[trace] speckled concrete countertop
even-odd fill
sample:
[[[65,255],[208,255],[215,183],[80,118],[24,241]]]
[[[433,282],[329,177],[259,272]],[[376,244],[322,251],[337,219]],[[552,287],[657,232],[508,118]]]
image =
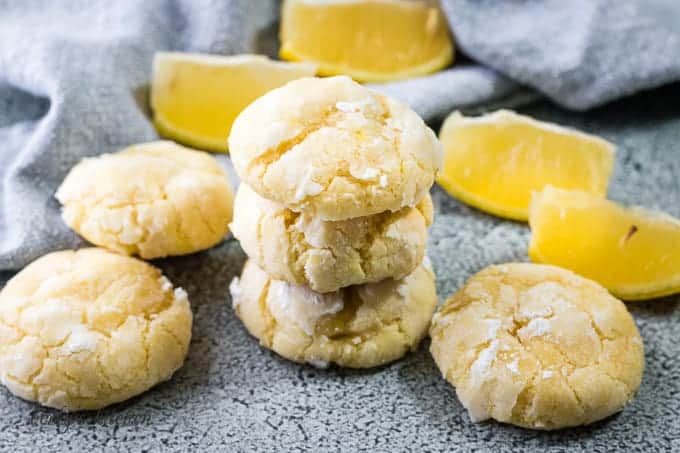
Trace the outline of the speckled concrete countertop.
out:
[[[0,451],[158,451],[281,451],[300,450],[321,451],[486,450],[499,451],[544,450],[565,451],[680,451],[680,296],[629,305],[641,330],[646,350],[646,369],[639,395],[622,413],[589,427],[547,433],[524,430],[491,422],[471,424],[453,389],[442,379],[427,350],[429,344],[426,340],[418,351],[391,365],[366,372],[340,369],[321,370],[290,363],[259,347],[234,316],[227,290],[228,283],[239,272],[245,257],[237,242],[232,239],[205,253],[157,262],[172,281],[188,290],[195,316],[193,338],[187,363],[171,380],[126,403],[94,413],[65,414],[19,400],[4,389],[0,390]],[[586,114],[568,113],[542,102],[521,110],[536,117],[570,125],[603,135],[618,145],[615,173],[609,192],[612,199],[663,209],[680,218],[680,108],[674,99],[680,99],[680,84],[636,96]],[[434,187],[436,219],[430,233],[429,253],[438,277],[440,300],[456,290],[466,278],[488,264],[527,259],[528,226],[497,219],[466,207]]]

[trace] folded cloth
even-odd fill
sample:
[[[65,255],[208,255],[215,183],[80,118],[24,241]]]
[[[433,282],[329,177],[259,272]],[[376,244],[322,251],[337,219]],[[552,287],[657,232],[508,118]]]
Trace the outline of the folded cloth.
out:
[[[585,110],[617,98],[680,79],[680,0],[442,0],[442,5],[456,38],[457,47],[473,59],[521,83],[531,86],[562,106],[577,110]]]
[[[63,225],[53,195],[68,170],[83,157],[114,151],[131,144],[155,139],[157,135],[149,120],[146,96],[154,51],[171,50],[232,54],[245,52],[275,54],[279,1],[275,0],[73,0],[58,2],[51,0],[0,0],[0,248],[0,271],[18,269],[46,252],[79,245],[83,242]],[[425,77],[372,87],[411,104],[428,121],[438,120],[453,109],[497,105],[514,106],[532,95],[516,81],[536,89],[565,106],[583,109],[634,91],[679,78],[680,70],[677,23],[680,13],[671,0],[650,0],[643,2],[621,2],[616,0],[532,1],[443,0],[442,5],[453,28],[459,47],[481,64],[465,64]]]

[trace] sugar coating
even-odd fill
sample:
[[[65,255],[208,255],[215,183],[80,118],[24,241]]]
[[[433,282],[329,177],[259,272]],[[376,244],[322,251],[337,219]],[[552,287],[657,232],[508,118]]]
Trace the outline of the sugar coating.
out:
[[[387,279],[381,282],[347,287],[332,293],[319,294],[306,287],[272,279],[251,259],[245,264],[236,292],[240,302],[233,308],[250,333],[258,339],[262,345],[290,360],[308,363],[314,366],[325,367],[332,363],[353,368],[364,368],[378,366],[398,359],[410,350],[414,350],[426,333],[437,299],[433,273],[419,265],[412,273],[400,280]]]
[[[278,280],[270,284],[270,291],[274,291],[272,302],[276,306],[275,310],[282,314],[287,318],[293,321],[308,335],[313,337],[317,323],[323,316],[336,314],[344,308],[344,302],[341,293],[336,291],[324,294],[313,291],[307,287],[288,283],[288,282]]]
[[[139,260],[95,248],[51,253],[33,262],[9,281],[0,294],[0,381],[13,393],[25,399],[65,411],[94,410],[128,399],[171,377],[184,361],[191,337],[192,317],[186,292],[173,286],[157,269]]]
[[[55,195],[62,204],[62,217],[67,225],[92,243],[120,253],[139,256],[146,259],[191,253],[208,248],[221,241],[227,232],[232,215],[233,194],[226,174],[213,157],[206,153],[195,151],[167,141],[157,141],[132,146],[119,152],[85,159],[71,170]]]
[[[271,91],[248,106],[234,121],[229,139],[229,147],[235,168],[241,179],[263,197],[282,204],[296,212],[305,211],[324,220],[340,220],[371,215],[386,211],[395,211],[417,204],[427,193],[442,162],[443,148],[435,135],[413,111],[403,104],[371,91],[346,76],[324,78],[302,78]]]
[[[544,336],[551,333],[551,322],[543,318],[535,318],[530,320],[527,326],[521,329],[521,334],[528,337],[535,336]]]
[[[468,280],[462,289],[448,299],[433,318],[430,330],[432,355],[445,378],[455,387],[458,396],[474,422],[491,418],[499,421],[535,429],[554,429],[591,423],[623,409],[639,387],[644,366],[644,354],[642,341],[634,322],[623,303],[612,296],[598,284],[559,267],[522,263],[509,263],[486,268]]]
[[[234,277],[229,285],[229,290],[232,300],[232,305],[235,309],[241,302],[241,298],[240,281],[239,277]]]
[[[515,358],[513,361],[505,365],[513,374],[519,374],[519,362],[518,358]]]
[[[296,213],[275,202],[260,197],[246,184],[242,183],[237,191],[234,207],[234,218],[230,228],[249,257],[276,279],[310,287],[317,292],[332,292],[342,287],[393,278],[403,278],[411,272],[423,261],[427,239],[427,228],[432,221],[432,204],[429,194],[414,208],[405,208],[396,212],[389,211],[369,216],[341,221],[325,221],[306,212]]]

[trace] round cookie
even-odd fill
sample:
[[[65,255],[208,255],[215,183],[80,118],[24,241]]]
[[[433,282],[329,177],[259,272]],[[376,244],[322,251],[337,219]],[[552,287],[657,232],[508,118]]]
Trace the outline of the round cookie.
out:
[[[403,104],[372,91],[344,76],[324,78],[304,78],[293,81],[262,96],[243,110],[234,122],[229,139],[229,148],[235,168],[242,180],[263,197],[282,204],[295,212],[304,211],[323,220],[342,220],[415,206],[428,192],[441,165],[443,149],[437,138],[417,114]]]
[[[635,324],[625,305],[596,283],[559,267],[522,263],[511,263],[486,268],[468,280],[461,290],[448,299],[433,318],[430,334],[432,338],[431,352],[444,377],[455,387],[458,396],[474,422],[490,418],[524,427],[538,429],[554,429],[591,423],[621,410],[633,397],[640,384],[644,366],[643,344]]]
[[[22,398],[65,411],[94,410],[128,399],[171,377],[184,361],[191,337],[192,315],[186,293],[180,288],[175,289],[159,270],[142,261],[95,248],[74,251],[64,251],[48,254],[30,264],[11,279],[0,293],[0,381],[13,393]]]
[[[259,339],[261,344],[290,360],[308,363],[318,367],[324,367],[331,363],[354,368],[367,368],[385,364],[400,358],[410,350],[414,350],[426,333],[437,299],[433,273],[426,264],[420,265],[408,276],[400,280],[387,279],[381,282],[347,287],[332,293],[322,294],[314,292],[307,287],[272,279],[250,259],[245,265],[240,280],[235,278],[230,287],[235,312],[252,335]]]
[[[396,212],[387,211],[379,214],[340,221],[324,221],[305,212],[297,213],[286,208],[282,205],[262,198],[245,184],[241,184],[236,194],[234,206],[234,219],[230,228],[248,256],[274,278],[302,285],[308,285],[315,291],[324,293],[334,291],[342,287],[393,278],[398,279],[410,274],[424,257],[427,240],[427,228],[432,222],[433,208],[429,193],[415,208],[404,208]]]
[[[206,153],[189,149],[168,141],[156,141],[132,146],[122,151],[83,160],[72,169],[56,193],[56,197],[63,205],[62,216],[66,224],[92,243],[120,253],[137,255],[146,259],[191,253],[211,247],[221,241],[227,232],[232,216],[233,193],[227,175],[214,158]]]

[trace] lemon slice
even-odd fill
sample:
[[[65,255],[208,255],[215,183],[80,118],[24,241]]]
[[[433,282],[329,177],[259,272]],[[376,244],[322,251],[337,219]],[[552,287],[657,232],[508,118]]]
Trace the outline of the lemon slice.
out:
[[[280,55],[282,59],[294,61],[311,61],[319,64],[319,74],[324,75],[348,75],[359,81],[376,82],[400,79],[431,73],[452,63],[454,51],[446,20],[439,8],[429,2],[390,0],[337,0],[329,1],[307,0],[288,0],[283,4],[280,31],[281,44]]]
[[[154,114],[154,122],[161,135],[193,147],[223,152],[227,152],[227,140],[233,121],[243,108],[265,93],[292,80],[315,74],[315,65],[307,63],[290,63],[273,61],[264,56],[252,55],[222,56],[198,54],[161,52],[155,55],[153,66],[153,77],[151,91],[151,104]]]
[[[536,120],[504,109],[481,117],[467,118],[455,111],[446,119],[440,132],[440,139],[445,147],[444,166],[438,177],[438,182],[448,193],[479,209],[499,216],[517,220],[527,220],[532,191],[541,191],[548,184],[567,189],[578,189],[602,196],[606,194],[610,174],[613,166],[614,146],[605,140],[575,130]]]
[[[544,191],[535,195],[531,205],[529,222],[532,233],[529,249],[529,257],[535,262],[552,264],[564,267],[600,283],[620,298],[630,300],[648,299],[680,292],[680,221],[663,213],[646,210],[638,207],[626,208],[605,199],[580,191],[570,191],[547,187]]]

